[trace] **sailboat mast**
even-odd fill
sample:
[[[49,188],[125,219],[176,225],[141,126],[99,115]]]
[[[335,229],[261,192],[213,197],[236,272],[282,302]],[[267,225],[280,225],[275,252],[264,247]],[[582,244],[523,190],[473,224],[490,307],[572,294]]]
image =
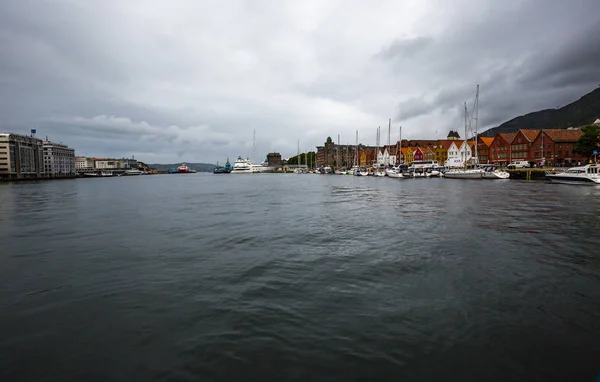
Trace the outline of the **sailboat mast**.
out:
[[[377,126],[377,155],[375,159],[377,160],[377,165],[379,168],[379,144],[381,140],[381,126]]]
[[[476,95],[474,108],[475,110],[475,158],[476,162],[475,162],[478,166],[479,162],[478,151],[478,107],[479,87],[479,85],[477,85],[477,88]]]
[[[402,149],[402,144],[401,131],[402,127],[400,124],[399,129],[399,137],[400,147],[400,151],[399,155],[401,157],[397,159],[399,159],[402,158],[401,163],[402,164],[404,163]]]
[[[337,154],[336,165],[336,169],[339,169],[340,167],[340,151],[339,153],[340,145],[340,136],[338,133],[338,137],[336,150]]]
[[[356,138],[355,151],[354,166],[358,166],[358,133],[358,129],[356,132]]]
[[[463,161],[465,170],[466,170],[467,164],[467,147],[468,143],[467,132],[468,121],[467,120],[467,106],[465,101],[464,105],[464,109],[465,127],[465,131],[464,146]]]

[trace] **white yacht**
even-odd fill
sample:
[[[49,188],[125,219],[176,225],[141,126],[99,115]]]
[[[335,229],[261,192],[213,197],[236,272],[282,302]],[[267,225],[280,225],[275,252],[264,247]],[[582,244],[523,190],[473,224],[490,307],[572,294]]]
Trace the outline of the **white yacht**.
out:
[[[494,167],[496,166],[486,166],[485,168],[484,166],[484,171],[482,174],[482,179],[507,179],[510,177],[510,173],[504,170],[498,169]]]
[[[393,168],[388,168],[385,172],[388,177],[395,178],[402,178],[403,176],[403,175],[399,168],[395,167],[391,167]]]
[[[600,184],[600,164],[589,164],[589,165],[570,168],[564,171],[556,173],[552,172],[546,172],[546,177],[555,183],[570,184],[586,184],[593,185]]]
[[[238,158],[234,161],[233,168],[230,174],[250,173],[254,172],[253,171],[253,165],[249,159],[245,159],[240,156],[238,156]]]
[[[475,168],[471,169],[450,169],[445,172],[443,176],[446,178],[455,179],[482,179],[483,177],[484,170],[479,168]]]

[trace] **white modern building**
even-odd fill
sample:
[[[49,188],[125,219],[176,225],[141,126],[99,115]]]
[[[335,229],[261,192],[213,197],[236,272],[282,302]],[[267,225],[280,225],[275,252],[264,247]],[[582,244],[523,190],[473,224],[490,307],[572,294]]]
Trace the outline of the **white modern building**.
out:
[[[80,171],[94,169],[94,161],[90,158],[85,157],[81,156],[76,156],[75,159],[75,167],[76,171]]]
[[[56,143],[46,140],[43,143],[43,156],[44,168],[46,176],[55,177],[75,175],[76,166],[75,165],[75,150],[61,143]]]
[[[105,158],[92,158],[92,159],[94,163],[94,168],[99,170],[112,169],[116,169],[120,168],[120,163],[117,159]]]
[[[41,140],[33,136],[35,131],[32,129],[32,135],[28,136],[10,133],[0,133],[0,178],[16,179],[29,178],[39,178],[44,176],[43,155],[43,144]]]

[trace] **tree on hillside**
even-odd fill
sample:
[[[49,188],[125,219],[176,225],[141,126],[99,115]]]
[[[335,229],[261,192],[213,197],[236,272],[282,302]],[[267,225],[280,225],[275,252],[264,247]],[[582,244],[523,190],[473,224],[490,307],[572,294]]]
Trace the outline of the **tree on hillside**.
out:
[[[599,150],[600,138],[600,125],[587,125],[581,128],[581,130],[584,133],[579,139],[574,146],[573,151],[574,152],[582,155],[588,157],[592,156],[594,150]]]
[[[308,154],[302,153],[300,155],[300,162],[303,166],[308,164],[314,166],[315,164],[316,158],[316,154],[317,153],[313,152],[306,153]],[[288,159],[287,163],[290,165],[297,165],[298,163],[298,156],[293,156]]]

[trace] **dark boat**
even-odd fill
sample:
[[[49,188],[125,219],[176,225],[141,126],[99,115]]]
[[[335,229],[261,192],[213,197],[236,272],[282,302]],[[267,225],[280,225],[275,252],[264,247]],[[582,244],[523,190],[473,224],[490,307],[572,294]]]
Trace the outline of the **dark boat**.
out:
[[[227,174],[231,173],[232,169],[232,167],[229,161],[229,159],[228,158],[226,164],[224,167],[217,165],[213,171],[214,174]]]

